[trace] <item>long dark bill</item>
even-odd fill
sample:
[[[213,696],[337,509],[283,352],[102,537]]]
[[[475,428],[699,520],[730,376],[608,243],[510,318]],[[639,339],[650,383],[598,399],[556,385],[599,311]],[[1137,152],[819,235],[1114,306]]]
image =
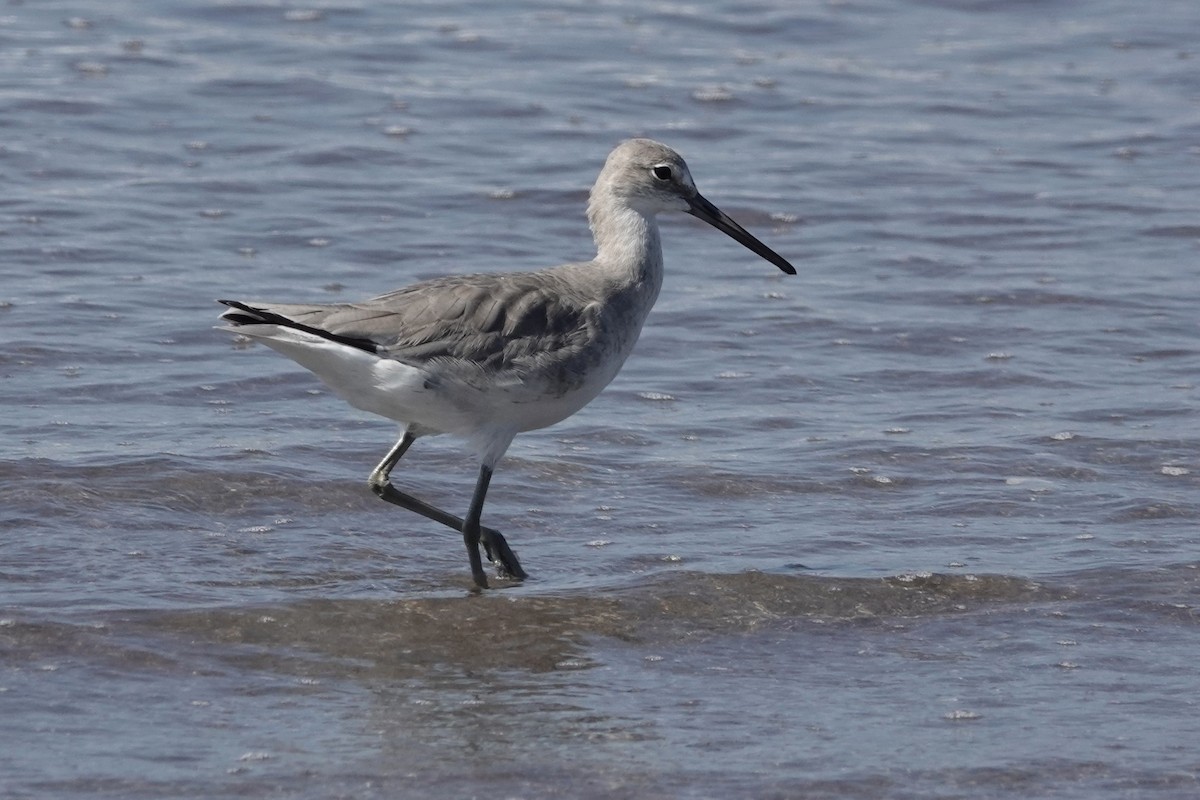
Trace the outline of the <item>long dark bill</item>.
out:
[[[687,213],[712,225],[755,253],[777,266],[786,274],[796,275],[796,269],[785,259],[760,241],[701,195],[697,194],[691,199]]]

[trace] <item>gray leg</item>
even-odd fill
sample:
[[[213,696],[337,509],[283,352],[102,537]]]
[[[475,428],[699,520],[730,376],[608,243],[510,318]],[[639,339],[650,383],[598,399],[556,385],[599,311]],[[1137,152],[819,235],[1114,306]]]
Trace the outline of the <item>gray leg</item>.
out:
[[[407,431],[373,471],[369,479],[370,489],[380,498],[461,532],[466,536],[463,519],[448,513],[413,496],[395,489],[390,482],[390,473],[417,437]],[[475,536],[476,546],[481,540],[490,561],[496,564],[500,572],[519,581],[527,577],[517,558],[500,532],[479,524],[479,514],[475,518]],[[483,481],[482,495],[477,482],[476,490],[481,514],[483,500],[491,474],[489,468],[487,481]],[[477,547],[475,547],[475,560],[479,559]],[[475,509],[475,501],[473,497],[471,509]],[[476,574],[473,562],[473,576]]]
[[[462,519],[441,510],[393,487],[390,482],[390,472],[417,438],[407,431],[370,474],[369,483],[371,490],[380,498],[457,530],[461,531]]]
[[[482,464],[465,522],[461,528],[465,545],[467,549],[474,582],[480,588],[488,588],[487,578],[483,571],[479,551],[479,547],[481,535],[480,520],[482,509],[492,474],[492,469]]]

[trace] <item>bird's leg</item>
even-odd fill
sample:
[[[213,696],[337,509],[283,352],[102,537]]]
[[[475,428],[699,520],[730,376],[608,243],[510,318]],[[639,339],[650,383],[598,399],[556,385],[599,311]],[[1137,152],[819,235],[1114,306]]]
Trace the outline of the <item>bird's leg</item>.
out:
[[[517,580],[525,580],[528,576],[521,566],[515,554],[511,549],[500,532],[485,526],[480,526],[481,540],[488,558],[497,568],[499,574]]]
[[[492,474],[492,469],[485,464],[481,467],[465,521],[461,528],[470,563],[472,573],[475,584],[480,588],[488,588],[487,578],[483,571],[479,551],[479,547],[481,535],[480,520],[482,509]]]
[[[417,438],[407,431],[370,474],[369,485],[373,493],[380,498],[461,532],[464,528],[464,520],[393,487],[390,481],[390,472]],[[518,580],[528,577],[500,531],[484,526],[478,526],[478,534],[490,561],[496,564],[501,573]],[[486,494],[486,482],[483,490]]]
[[[463,520],[408,494],[395,489],[390,483],[390,472],[417,438],[407,431],[372,472],[369,478],[369,485],[373,493],[382,499],[406,509],[413,511],[461,532]]]

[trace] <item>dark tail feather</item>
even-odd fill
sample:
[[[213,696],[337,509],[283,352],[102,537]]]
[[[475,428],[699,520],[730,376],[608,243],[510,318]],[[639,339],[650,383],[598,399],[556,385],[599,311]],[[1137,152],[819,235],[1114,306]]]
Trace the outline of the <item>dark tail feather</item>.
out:
[[[224,312],[220,317],[236,326],[243,325],[271,324],[302,331],[332,341],[372,353],[378,353],[379,345],[370,339],[341,335],[296,321],[263,308],[256,308],[240,301],[218,300],[218,302],[235,310]]]

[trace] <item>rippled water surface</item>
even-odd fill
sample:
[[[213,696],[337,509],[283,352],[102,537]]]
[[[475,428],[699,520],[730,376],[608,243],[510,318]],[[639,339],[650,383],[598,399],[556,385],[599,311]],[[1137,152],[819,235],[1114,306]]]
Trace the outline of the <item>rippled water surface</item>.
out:
[[[0,10],[0,658],[0,796],[19,798],[301,797],[1192,798],[1200,791],[1198,344],[1200,233],[1200,8],[1189,0],[1013,3],[964,0],[769,3],[115,2],[13,2]],[[533,578],[474,596],[458,535],[374,499],[364,479],[397,435],[392,424],[350,410],[292,362],[214,331],[217,297],[349,301],[440,273],[533,268],[591,256],[585,194],[612,144],[632,134],[657,137],[683,152],[703,193],[801,268],[792,279],[691,218],[663,217],[668,279],[633,358],[601,398],[565,424],[519,437],[494,479],[485,522],[505,531]],[[399,466],[395,481],[461,514],[476,467],[455,441],[423,440]]]

